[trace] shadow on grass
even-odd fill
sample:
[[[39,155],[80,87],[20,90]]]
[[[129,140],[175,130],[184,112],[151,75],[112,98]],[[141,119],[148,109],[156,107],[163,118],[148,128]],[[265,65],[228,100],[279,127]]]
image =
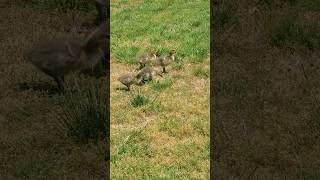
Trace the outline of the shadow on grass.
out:
[[[61,95],[61,91],[57,87],[50,83],[46,82],[33,82],[29,83],[25,82],[20,82],[22,83],[17,83],[16,86],[18,91],[22,91],[31,90],[38,92],[44,92],[49,93],[47,94],[51,96],[54,95]],[[78,91],[70,89],[66,89],[66,92],[71,93],[75,93]]]

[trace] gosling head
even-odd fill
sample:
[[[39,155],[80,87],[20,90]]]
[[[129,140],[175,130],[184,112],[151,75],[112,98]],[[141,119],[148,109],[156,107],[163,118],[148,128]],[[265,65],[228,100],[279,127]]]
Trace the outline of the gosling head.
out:
[[[177,54],[176,53],[176,49],[171,49],[169,53],[171,55]]]
[[[156,49],[152,49],[151,54],[150,52],[151,56],[152,57],[156,57],[157,51]]]

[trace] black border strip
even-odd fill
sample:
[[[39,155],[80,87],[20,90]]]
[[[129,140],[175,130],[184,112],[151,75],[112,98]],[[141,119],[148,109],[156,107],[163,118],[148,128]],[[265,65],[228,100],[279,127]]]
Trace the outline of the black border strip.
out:
[[[216,169],[214,165],[214,157],[216,153],[216,150],[215,145],[213,140],[214,138],[214,134],[213,130],[214,124],[214,99],[213,94],[214,94],[212,86],[213,85],[214,77],[214,72],[215,74],[214,67],[214,53],[213,48],[214,38],[213,21],[213,10],[214,0],[210,0],[210,179],[212,179],[214,172]]]
[[[108,51],[109,53],[105,55],[107,57],[105,57],[109,64],[108,66],[107,73],[107,96],[107,103],[108,119],[107,123],[108,123],[107,127],[108,127],[107,133],[106,144],[106,155],[105,159],[106,167],[106,179],[109,180],[110,178],[110,129],[111,131],[110,122],[110,56],[111,50],[110,45],[111,47],[110,40],[110,0],[105,0],[106,6],[105,5],[106,11],[106,22],[108,35],[109,37],[106,43],[110,46],[108,46]]]

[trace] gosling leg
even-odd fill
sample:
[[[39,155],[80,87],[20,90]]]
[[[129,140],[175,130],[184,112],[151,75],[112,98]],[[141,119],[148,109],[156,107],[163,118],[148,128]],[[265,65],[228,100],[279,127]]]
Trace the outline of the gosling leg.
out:
[[[166,69],[165,68],[164,66],[163,68],[163,73],[167,73]]]
[[[58,86],[58,88],[63,94],[65,89],[64,86],[64,76],[57,76],[59,77],[54,77],[54,79],[56,82]]]

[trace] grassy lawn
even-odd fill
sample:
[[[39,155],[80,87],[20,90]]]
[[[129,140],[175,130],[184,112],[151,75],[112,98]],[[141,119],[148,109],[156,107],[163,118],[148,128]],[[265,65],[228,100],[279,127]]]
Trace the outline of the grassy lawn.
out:
[[[165,0],[155,1],[142,1],[112,0],[111,5],[111,95],[111,179],[122,179],[130,177],[136,179],[209,179],[209,84],[209,1],[205,0],[189,1],[180,0],[174,1]],[[120,75],[129,72],[133,72],[138,66],[135,62],[137,56],[142,53],[148,52],[153,48],[157,49],[159,54],[167,54],[172,47],[177,49],[177,61],[173,63],[164,77],[140,87],[135,85],[130,93],[122,90],[118,90],[121,85],[117,80]]]

